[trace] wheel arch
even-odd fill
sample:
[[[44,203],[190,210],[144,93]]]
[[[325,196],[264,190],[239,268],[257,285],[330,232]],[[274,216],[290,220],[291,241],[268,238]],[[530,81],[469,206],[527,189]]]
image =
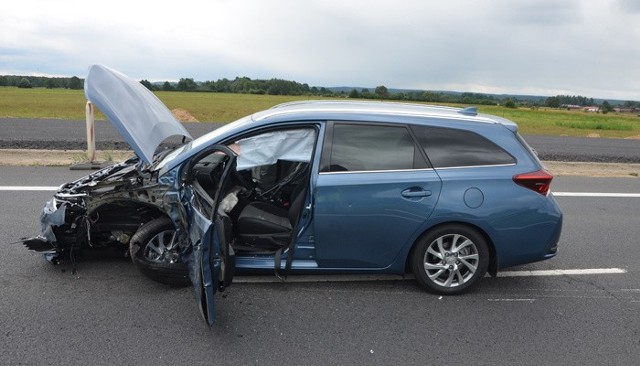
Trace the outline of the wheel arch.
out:
[[[172,254],[168,257],[157,258],[148,258],[144,253],[146,246],[153,242],[154,238],[160,236],[164,237],[164,233],[169,230],[173,232],[172,241],[175,237],[175,232],[172,220],[165,215],[148,222],[141,226],[137,232],[132,236],[129,245],[129,254],[133,263],[138,270],[147,277],[157,282],[172,286],[180,287],[187,286],[191,283],[187,264],[181,260],[177,260]],[[163,251],[168,248],[163,245]],[[172,253],[167,250],[166,253]]]
[[[411,272],[411,258],[413,257],[413,253],[421,239],[428,235],[431,232],[445,226],[452,225],[458,225],[467,227],[479,233],[485,240],[487,244],[490,256],[489,262],[488,273],[494,277],[497,275],[498,261],[495,245],[486,231],[479,226],[468,222],[460,221],[448,221],[439,223],[424,230],[416,239],[412,244],[405,259],[405,273]]]
[[[166,212],[155,204],[132,199],[119,198],[107,201],[94,208],[87,214],[91,216],[96,215],[104,215],[115,214],[111,211],[115,210],[119,217],[122,215],[122,209],[124,208],[135,211],[138,214],[127,215],[138,223],[145,223],[151,220],[164,216],[169,216]]]

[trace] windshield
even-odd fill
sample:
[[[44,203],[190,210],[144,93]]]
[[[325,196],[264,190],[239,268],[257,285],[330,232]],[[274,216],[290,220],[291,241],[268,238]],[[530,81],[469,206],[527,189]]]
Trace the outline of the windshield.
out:
[[[208,146],[214,143],[218,143],[221,138],[239,125],[251,121],[251,116],[246,116],[234,122],[227,124],[204,135],[190,142],[175,149],[161,160],[155,168],[155,170],[159,170],[166,166],[171,161],[193,150],[199,150],[204,145]]]

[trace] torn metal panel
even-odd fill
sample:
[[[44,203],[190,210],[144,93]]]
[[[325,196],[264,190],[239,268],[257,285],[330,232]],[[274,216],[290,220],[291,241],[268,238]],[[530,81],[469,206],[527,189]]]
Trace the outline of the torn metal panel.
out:
[[[54,197],[46,203],[41,213],[40,218],[41,227],[42,235],[46,240],[52,243],[57,241],[56,237],[52,229],[52,226],[59,226],[65,223],[65,216],[67,205],[66,203],[62,203],[59,207],[56,207],[56,198]]]

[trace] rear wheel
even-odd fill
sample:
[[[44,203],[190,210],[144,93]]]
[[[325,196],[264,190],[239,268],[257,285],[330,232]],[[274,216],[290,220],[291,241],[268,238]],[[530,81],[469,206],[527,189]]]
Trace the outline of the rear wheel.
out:
[[[133,263],[143,274],[155,281],[168,285],[182,287],[187,286],[191,284],[189,277],[187,266],[180,259],[178,247],[176,240],[175,229],[171,220],[167,217],[162,217],[148,222],[141,226],[139,230],[133,235],[130,241],[130,253]]]
[[[463,293],[470,288],[485,275],[489,262],[489,252],[487,243],[483,236],[473,229],[462,225],[446,225],[433,230],[422,237],[413,251],[412,262],[412,270],[418,282],[427,290],[434,293],[451,295]]]

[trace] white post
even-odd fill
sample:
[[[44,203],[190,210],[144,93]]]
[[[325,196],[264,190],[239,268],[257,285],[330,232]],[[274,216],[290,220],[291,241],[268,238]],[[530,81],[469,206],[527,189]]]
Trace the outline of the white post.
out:
[[[94,162],[96,157],[95,144],[95,131],[94,126],[95,122],[94,115],[94,109],[92,103],[89,101],[87,101],[86,106],[86,118],[87,140],[87,156],[90,163]]]

